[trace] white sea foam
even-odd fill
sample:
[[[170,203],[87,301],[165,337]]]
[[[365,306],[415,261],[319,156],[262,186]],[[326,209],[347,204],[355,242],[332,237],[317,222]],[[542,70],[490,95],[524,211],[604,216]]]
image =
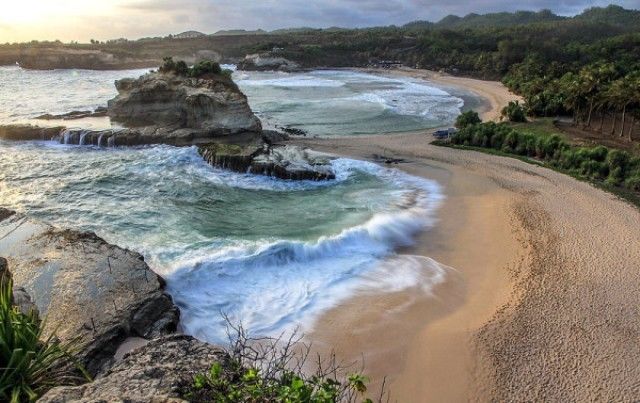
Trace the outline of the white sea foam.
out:
[[[356,169],[401,185],[396,203],[386,211],[375,214],[365,223],[313,241],[281,240],[250,242],[244,241],[222,248],[216,245],[187,254],[167,268],[168,289],[181,309],[182,325],[186,333],[211,342],[219,342],[225,339],[225,328],[221,313],[227,314],[232,321],[241,322],[253,335],[276,335],[300,327],[305,331],[321,313],[354,295],[375,292],[395,292],[410,289],[426,292],[443,280],[445,269],[436,262],[420,256],[397,256],[394,252],[398,247],[411,245],[416,234],[432,223],[434,210],[442,198],[437,183],[407,175],[397,170],[383,168],[371,163],[344,159],[334,161],[339,180],[346,178]]]

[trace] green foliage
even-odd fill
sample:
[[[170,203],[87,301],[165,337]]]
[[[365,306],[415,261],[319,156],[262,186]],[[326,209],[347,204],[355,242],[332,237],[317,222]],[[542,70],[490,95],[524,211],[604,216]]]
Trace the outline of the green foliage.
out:
[[[471,110],[464,112],[457,117],[455,124],[456,128],[462,129],[475,124],[481,123],[481,120],[477,112]]]
[[[242,327],[234,328],[235,334],[230,336],[231,344],[226,350],[226,357],[213,364],[207,372],[195,375],[192,383],[183,389],[182,394],[188,401],[227,403],[241,402],[264,403],[278,402],[289,403],[317,403],[356,402],[370,403],[373,401],[366,398],[368,378],[359,373],[349,373],[337,364],[333,356],[328,360],[319,360],[316,364],[317,368],[313,374],[309,374],[309,366],[306,361],[310,353],[310,348],[293,335],[288,339],[255,339],[247,337]],[[384,385],[380,397],[381,402],[384,394]]]
[[[209,75],[218,76],[230,80],[231,78],[232,71],[222,69],[219,63],[208,60],[204,60],[197,63],[194,66],[190,67],[182,60],[176,62],[170,57],[165,57],[163,65],[159,69],[160,72],[165,74],[172,73],[178,76],[185,77],[201,78]]]
[[[366,386],[367,378],[360,375],[350,375],[346,385],[329,377],[312,377],[308,380],[292,371],[282,370],[276,378],[265,376],[261,370],[256,368],[243,368],[237,362],[229,364],[225,368],[219,363],[215,363],[207,373],[195,375],[190,391],[186,393],[185,398],[200,401],[223,402],[266,402],[311,403],[331,403],[339,401],[344,395],[345,387],[350,389],[359,394],[364,394],[367,390]]]
[[[501,112],[502,116],[511,122],[527,122],[525,111],[521,104],[517,101],[511,101],[508,105],[503,108]]]
[[[512,154],[543,160],[552,166],[568,172],[576,176],[605,183],[609,185],[622,187],[634,191],[640,190],[640,158],[631,158],[627,152],[602,146],[590,147],[579,147],[571,146],[559,136],[554,134],[543,134],[526,132],[516,129],[504,123],[489,122],[465,127],[451,137],[451,144],[493,149]]]
[[[43,333],[44,324],[40,322],[35,311],[25,315],[12,305],[12,281],[3,277],[0,281],[0,401],[9,401],[13,403],[34,401],[49,389],[56,386],[74,384],[80,379],[69,370],[74,362],[69,345],[60,343],[53,334],[45,337]]]

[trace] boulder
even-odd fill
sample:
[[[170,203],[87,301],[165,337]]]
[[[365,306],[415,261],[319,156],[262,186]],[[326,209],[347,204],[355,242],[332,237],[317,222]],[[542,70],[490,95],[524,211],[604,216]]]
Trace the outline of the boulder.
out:
[[[27,305],[32,299],[41,314],[47,318],[45,332],[54,332],[63,341],[76,340],[80,353],[80,361],[91,374],[95,375],[112,363],[114,355],[121,343],[129,337],[153,338],[175,331],[179,320],[179,312],[165,292],[163,279],[152,272],[140,254],[110,244],[94,234],[60,229],[31,220],[20,214],[13,214],[0,220],[0,255],[7,259],[18,295],[13,297]]]
[[[207,372],[215,362],[225,363],[227,355],[218,348],[199,341],[189,336],[174,335],[154,340],[124,356],[123,360],[90,383],[75,387],[58,387],[51,390],[38,401],[47,403],[112,401],[141,402],[181,402],[186,387],[192,384],[194,375]]]
[[[212,143],[198,148],[200,155],[212,166],[244,173],[252,173],[276,177],[281,179],[300,180],[326,180],[335,179],[335,174],[328,158],[324,156],[303,148],[288,145],[284,146],[278,145],[271,146],[267,144],[235,145]]]
[[[108,115],[115,121],[121,122],[128,127],[150,126],[171,129],[188,129],[201,131],[212,137],[247,132],[255,132],[259,133],[262,129],[260,121],[252,112],[246,97],[230,79],[222,75],[211,75],[201,78],[180,77],[172,73],[150,73],[135,79],[126,79],[115,81],[119,95],[108,102]]]

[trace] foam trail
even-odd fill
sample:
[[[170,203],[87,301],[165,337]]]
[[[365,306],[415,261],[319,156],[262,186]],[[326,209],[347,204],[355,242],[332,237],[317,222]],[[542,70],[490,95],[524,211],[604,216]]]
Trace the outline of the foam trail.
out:
[[[225,313],[232,321],[241,322],[254,335],[276,335],[282,332],[289,332],[298,327],[307,328],[324,312],[347,298],[359,293],[376,292],[394,292],[412,288],[426,293],[443,279],[444,269],[435,262],[423,257],[396,256],[394,252],[398,247],[411,245],[416,234],[432,222],[432,213],[442,197],[436,183],[364,162],[341,159],[334,162],[339,179],[354,169],[368,172],[406,187],[395,204],[387,211],[375,214],[365,223],[310,242],[294,240],[243,242],[221,249],[215,246],[197,252],[174,263],[167,274],[168,290],[182,310],[182,325],[186,333],[210,342],[220,342],[226,340],[225,325],[220,313]]]

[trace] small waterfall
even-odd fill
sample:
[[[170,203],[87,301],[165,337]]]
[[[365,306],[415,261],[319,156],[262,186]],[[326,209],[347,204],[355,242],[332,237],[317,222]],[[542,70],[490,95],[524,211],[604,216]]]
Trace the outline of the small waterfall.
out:
[[[108,138],[107,142],[108,147],[115,147],[115,142],[116,136],[114,133],[112,136]]]
[[[85,139],[88,132],[87,130],[83,130],[81,133],[79,141],[79,145],[81,145],[81,146],[85,145]]]
[[[66,145],[69,144],[70,144],[71,132],[69,129],[64,129],[62,133],[61,134],[61,143]]]
[[[98,147],[102,147],[102,140],[104,135],[105,134],[101,132],[98,138],[98,139],[97,143]]]

